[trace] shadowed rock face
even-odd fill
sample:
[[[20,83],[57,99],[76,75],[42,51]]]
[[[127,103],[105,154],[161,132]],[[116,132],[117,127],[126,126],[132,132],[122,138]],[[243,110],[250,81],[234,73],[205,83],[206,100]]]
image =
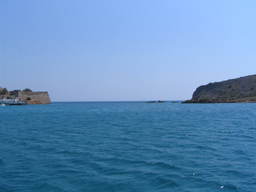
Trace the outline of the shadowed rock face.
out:
[[[208,85],[201,86],[196,89],[191,100],[185,101],[185,103],[219,103],[240,102],[256,102],[256,75],[250,75],[252,76],[240,77],[242,78],[233,79],[225,81],[213,83],[209,83]]]

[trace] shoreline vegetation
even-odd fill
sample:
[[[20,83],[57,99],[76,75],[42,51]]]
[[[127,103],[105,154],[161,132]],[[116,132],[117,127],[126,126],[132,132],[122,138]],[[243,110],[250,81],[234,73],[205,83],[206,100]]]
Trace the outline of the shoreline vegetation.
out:
[[[193,94],[192,98],[193,99],[184,101],[183,103],[252,103],[256,102],[256,75],[249,75],[251,76],[239,77],[241,78],[232,79],[224,81],[211,83],[198,87]]]
[[[186,104],[191,103],[256,103],[256,75],[247,76],[218,82],[210,83],[206,85],[199,86],[194,92],[191,100],[179,101],[155,100],[145,101],[143,102],[150,104],[173,103],[182,103]],[[0,88],[0,105],[15,105],[38,104],[50,104],[51,100],[49,95],[47,91],[42,91],[36,92],[31,90],[27,88],[23,90],[17,90],[9,91],[5,88]]]

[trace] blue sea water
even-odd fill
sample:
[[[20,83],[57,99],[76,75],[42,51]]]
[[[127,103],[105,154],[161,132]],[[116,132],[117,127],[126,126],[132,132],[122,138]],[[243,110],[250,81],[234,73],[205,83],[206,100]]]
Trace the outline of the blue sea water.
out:
[[[256,104],[186,104],[172,103],[152,104],[131,102],[85,103],[55,103],[47,105],[8,106],[0,108],[0,192],[177,192],[212,192],[216,191],[231,192],[256,192]]]

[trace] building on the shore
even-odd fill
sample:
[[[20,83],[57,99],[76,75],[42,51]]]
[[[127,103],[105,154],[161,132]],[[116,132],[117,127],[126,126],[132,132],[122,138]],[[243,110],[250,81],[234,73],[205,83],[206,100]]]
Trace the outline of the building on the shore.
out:
[[[5,99],[0,99],[0,104],[3,105],[3,104],[6,105],[24,105],[27,103],[23,101],[21,101],[21,100],[17,98],[13,99],[9,99],[3,98]]]
[[[8,105],[15,104],[47,104],[51,103],[51,101],[48,92],[35,92],[29,89],[24,89],[23,91],[19,90],[8,91],[6,88],[0,88],[0,104],[4,104]]]

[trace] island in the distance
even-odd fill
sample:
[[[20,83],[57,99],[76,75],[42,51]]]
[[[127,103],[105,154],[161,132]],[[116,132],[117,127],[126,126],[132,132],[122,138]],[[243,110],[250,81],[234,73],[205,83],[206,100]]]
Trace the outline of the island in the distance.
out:
[[[51,102],[48,92],[44,91],[45,92],[35,92],[30,89],[18,90],[9,91],[5,88],[0,88],[0,102],[1,104],[12,105],[32,104],[50,104]]]
[[[251,76],[242,77],[235,79],[228,80],[220,82],[210,83],[209,84],[198,87],[195,92],[194,92],[191,100],[184,101],[184,103],[227,103],[248,102],[256,102],[256,75],[249,75]]]

